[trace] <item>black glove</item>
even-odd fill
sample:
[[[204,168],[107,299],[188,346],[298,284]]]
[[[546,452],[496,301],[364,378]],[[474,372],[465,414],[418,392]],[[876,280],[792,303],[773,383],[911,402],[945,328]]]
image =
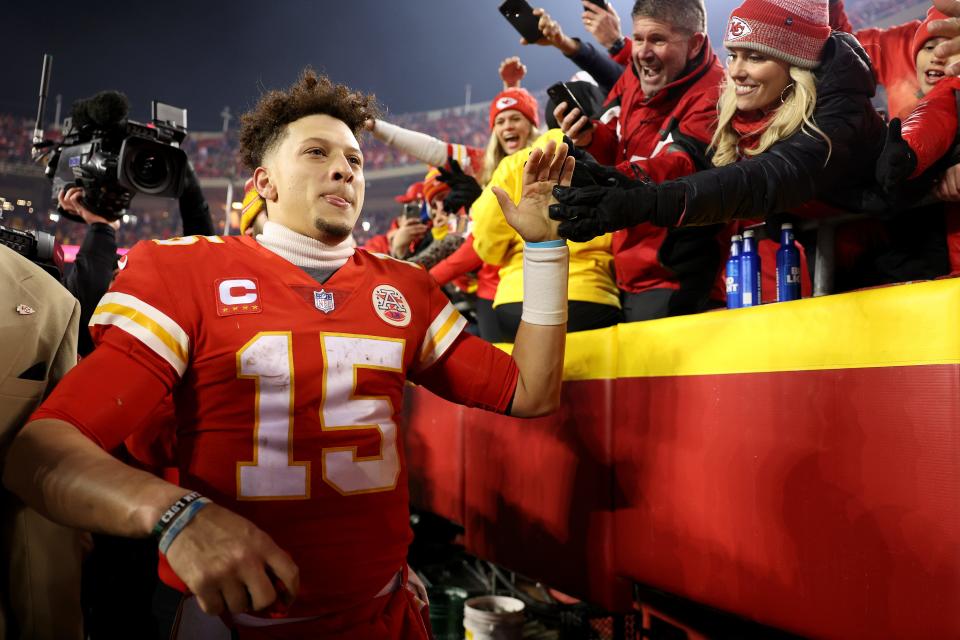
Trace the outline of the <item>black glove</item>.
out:
[[[451,214],[457,212],[462,208],[469,209],[472,204],[482,194],[482,189],[477,180],[470,176],[465,174],[457,161],[449,156],[448,163],[450,170],[438,167],[440,174],[437,179],[449,186],[451,190],[444,199],[444,210]]]
[[[634,181],[613,167],[602,165],[588,152],[574,145],[571,139],[565,136],[563,140],[568,146],[568,155],[576,160],[571,186],[575,188],[591,186],[615,186],[625,189],[632,188],[639,181]]]
[[[917,168],[917,156],[906,141],[902,138],[901,129],[901,122],[900,118],[894,118],[889,124],[885,144],[876,166],[876,180],[886,191],[891,191],[909,178]]]
[[[658,185],[633,181],[632,188],[593,186],[580,188],[554,187],[553,194],[560,204],[549,206],[550,217],[561,222],[558,231],[559,235],[577,242],[584,242],[609,232],[627,228],[646,222],[659,226],[669,227],[676,226],[683,214],[685,206],[685,188],[680,182],[669,182]]]

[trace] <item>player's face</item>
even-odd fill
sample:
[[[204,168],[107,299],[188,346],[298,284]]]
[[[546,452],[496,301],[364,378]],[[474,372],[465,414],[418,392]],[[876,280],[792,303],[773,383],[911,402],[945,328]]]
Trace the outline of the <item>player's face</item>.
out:
[[[704,42],[704,35],[700,33],[689,35],[667,23],[648,17],[638,16],[633,21],[633,57],[645,97],[651,97],[669,84],[680,78],[689,61],[694,59],[701,52]]]
[[[766,110],[780,106],[784,92],[791,83],[790,64],[748,49],[738,48],[730,48],[727,63],[728,82],[732,83],[736,94],[737,110],[743,112]]]
[[[263,161],[275,191],[275,198],[268,198],[270,219],[297,232],[317,239],[327,244],[338,244],[350,235],[362,208],[365,189],[363,170],[363,157],[356,137],[343,121],[324,114],[314,114],[288,124],[285,136]]]

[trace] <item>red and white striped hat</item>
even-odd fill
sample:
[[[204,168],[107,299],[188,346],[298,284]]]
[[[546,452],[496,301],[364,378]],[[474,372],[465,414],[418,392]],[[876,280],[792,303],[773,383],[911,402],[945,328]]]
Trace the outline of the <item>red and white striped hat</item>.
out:
[[[828,0],[747,0],[731,13],[724,41],[724,47],[750,49],[779,59],[801,68],[812,69],[819,65],[822,50],[830,35]]]

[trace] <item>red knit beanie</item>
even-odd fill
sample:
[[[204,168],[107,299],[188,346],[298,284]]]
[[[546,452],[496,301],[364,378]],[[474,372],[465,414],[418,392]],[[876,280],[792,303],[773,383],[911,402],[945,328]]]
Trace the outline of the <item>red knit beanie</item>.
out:
[[[819,65],[822,50],[831,33],[829,22],[828,0],[747,0],[731,13],[724,42],[724,47],[750,49],[781,60],[798,67],[812,69]]]
[[[940,20],[949,19],[949,17],[938,10],[934,7],[930,7],[928,11],[925,19],[916,31],[912,44],[913,62],[915,66],[916,59],[919,52],[924,46],[927,41],[938,36],[930,35],[929,28],[929,23],[934,20]]]
[[[502,112],[508,110],[516,110],[526,117],[535,127],[539,125],[538,113],[539,109],[537,101],[529,92],[521,88],[511,88],[505,90],[496,96],[490,105],[489,123],[490,129],[493,129],[496,117]]]

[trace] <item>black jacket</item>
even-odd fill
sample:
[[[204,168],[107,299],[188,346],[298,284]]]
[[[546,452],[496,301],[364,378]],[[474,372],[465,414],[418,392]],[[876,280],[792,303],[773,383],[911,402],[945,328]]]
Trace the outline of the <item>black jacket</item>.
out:
[[[822,64],[815,71],[818,92],[813,121],[831,140],[832,150],[817,133],[798,132],[759,155],[730,165],[699,172],[675,181],[685,192],[685,212],[682,225],[704,225],[737,219],[753,219],[786,212],[814,199],[846,208],[851,200],[850,194],[874,183],[874,169],[884,141],[884,123],[871,104],[876,86],[868,56],[855,38],[850,34],[834,32],[824,47]]]

